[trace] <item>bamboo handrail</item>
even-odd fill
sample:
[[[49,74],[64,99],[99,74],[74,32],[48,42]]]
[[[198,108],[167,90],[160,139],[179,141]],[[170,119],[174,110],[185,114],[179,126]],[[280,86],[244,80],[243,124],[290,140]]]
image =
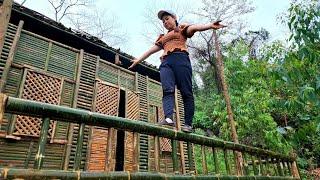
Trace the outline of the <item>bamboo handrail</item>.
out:
[[[113,127],[117,129],[136,132],[153,136],[165,137],[166,138],[193,143],[210,147],[215,147],[251,153],[252,154],[273,156],[275,158],[290,161],[294,161],[296,158],[287,156],[267,150],[265,150],[253,147],[220,140],[192,133],[190,134],[141,121],[134,121],[124,118],[105,115],[99,113],[56,105],[12,97],[8,97],[5,106],[5,113],[9,113],[23,115],[38,117],[48,116],[52,119],[60,121],[77,123],[79,124],[84,123],[87,125],[91,125],[109,128]]]
[[[155,138],[155,165],[156,171],[160,172],[159,164],[158,143],[157,138],[162,137],[171,139],[173,151],[173,156],[172,156],[174,172],[175,174],[179,174],[176,155],[177,149],[177,141],[182,141],[187,143],[187,150],[189,165],[189,174],[193,175],[196,173],[196,169],[194,169],[193,154],[192,150],[193,144],[202,145],[202,155],[206,156],[204,151],[206,147],[211,147],[213,151],[213,155],[215,163],[215,172],[219,173],[218,163],[216,149],[220,149],[223,150],[226,170],[229,176],[231,173],[231,166],[228,161],[228,151],[238,151],[243,153],[247,153],[251,156],[253,169],[256,176],[263,177],[266,173],[260,174],[257,168],[261,169],[263,162],[260,158],[269,157],[275,161],[273,165],[278,165],[276,176],[289,177],[286,172],[282,171],[285,167],[284,162],[295,164],[295,157],[291,156],[287,156],[270,151],[248,146],[220,140],[192,133],[190,134],[141,121],[134,121],[124,118],[105,115],[89,111],[55,105],[17,98],[12,97],[8,97],[4,94],[0,94],[0,100],[4,102],[0,108],[2,113],[8,113],[38,117],[45,117],[41,131],[42,132],[39,141],[38,153],[44,153],[44,146],[46,141],[42,139],[47,136],[46,126],[45,122],[49,122],[52,119],[60,121],[82,124],[79,131],[83,131],[85,125],[100,126],[100,127],[111,128],[154,136]],[[80,168],[81,153],[83,137],[80,132],[77,142],[76,156],[73,171],[78,171]],[[26,171],[28,173],[32,173],[40,169],[43,161],[43,159],[39,159],[35,164],[34,170]],[[293,173],[292,176],[299,178],[298,174]],[[104,172],[102,177],[109,177]],[[257,165],[254,157],[256,157],[259,164]],[[203,156],[204,160],[203,164],[207,164],[205,158]],[[296,168],[291,171],[297,171],[297,166],[293,166]],[[181,176],[172,176],[173,179],[177,178]],[[284,163],[282,167],[280,162]],[[211,178],[215,176],[207,176]],[[244,174],[249,175],[249,173]]]

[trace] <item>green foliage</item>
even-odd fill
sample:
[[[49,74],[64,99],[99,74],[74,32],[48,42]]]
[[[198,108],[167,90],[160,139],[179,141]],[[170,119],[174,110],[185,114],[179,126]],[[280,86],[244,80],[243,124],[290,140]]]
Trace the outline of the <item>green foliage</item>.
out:
[[[258,59],[248,59],[248,45],[242,40],[224,47],[224,55],[225,73],[237,128],[237,132],[241,143],[282,152],[287,154],[293,151],[298,154],[298,163],[301,168],[306,169],[320,166],[320,160],[319,156],[320,148],[320,38],[320,8],[316,1],[311,0],[301,3],[293,3],[289,9],[288,24],[291,34],[289,38],[290,46],[286,46],[281,42],[277,41],[263,48]],[[204,82],[204,88],[198,88],[196,95],[196,110],[194,122],[195,127],[221,132],[215,134],[225,140],[231,140],[225,103],[222,95],[217,94],[213,66],[206,66],[200,75]]]

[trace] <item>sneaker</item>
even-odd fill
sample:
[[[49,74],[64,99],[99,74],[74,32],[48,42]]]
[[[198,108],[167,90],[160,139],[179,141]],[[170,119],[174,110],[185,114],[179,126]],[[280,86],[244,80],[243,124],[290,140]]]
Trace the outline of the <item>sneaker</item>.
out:
[[[158,124],[162,125],[175,126],[175,121],[171,120],[170,118],[166,118],[166,119],[159,121]]]
[[[192,126],[186,125],[185,125],[182,127],[182,131],[188,133],[192,133],[193,131],[193,130]]]

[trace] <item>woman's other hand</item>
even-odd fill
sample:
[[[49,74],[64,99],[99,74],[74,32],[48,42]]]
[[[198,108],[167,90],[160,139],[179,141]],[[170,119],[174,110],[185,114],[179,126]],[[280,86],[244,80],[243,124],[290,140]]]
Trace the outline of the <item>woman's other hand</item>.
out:
[[[221,20],[217,21],[212,24],[212,28],[216,30],[221,28],[228,27],[226,25],[220,24]]]
[[[132,60],[132,64],[128,67],[128,69],[132,69],[134,67],[141,62],[136,58]]]

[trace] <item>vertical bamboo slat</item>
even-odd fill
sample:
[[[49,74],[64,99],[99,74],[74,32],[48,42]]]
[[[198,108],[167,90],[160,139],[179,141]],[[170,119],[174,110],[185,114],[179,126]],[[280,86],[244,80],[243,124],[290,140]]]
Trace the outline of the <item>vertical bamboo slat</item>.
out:
[[[258,175],[259,174],[258,169],[256,163],[256,159],[255,161],[254,155],[251,155],[251,158],[253,167],[254,175]]]
[[[159,138],[158,136],[154,136],[154,157],[155,165],[155,169],[158,173],[160,170],[160,164],[159,149]]]
[[[45,65],[44,70],[47,71],[48,69],[49,60],[51,55],[52,47],[52,42],[49,42],[47,54],[45,62]]]
[[[231,171],[228,159],[228,153],[227,149],[225,149],[223,150],[224,154],[224,158],[226,170],[227,174],[231,174]]]
[[[82,123],[80,125],[77,141],[77,145],[75,159],[74,170],[78,170],[80,169],[80,165],[82,157],[82,151],[84,135],[85,125],[86,124]]]
[[[246,153],[244,153],[243,156],[243,163],[244,171],[244,175],[250,175],[250,172],[248,164],[248,158]]]
[[[178,165],[177,149],[177,141],[172,139],[171,138],[172,150],[172,156],[173,166],[173,170],[175,174],[179,174]]]
[[[202,163],[203,173],[207,175],[208,173],[207,162],[206,153],[206,149],[204,148],[206,148],[203,144],[201,147],[202,161]]]
[[[188,157],[189,167],[190,171],[189,172],[190,174],[194,174],[195,173],[193,161],[193,151],[192,153],[193,149],[192,144],[193,143],[187,142],[187,147]]]
[[[47,117],[45,117],[42,122],[40,135],[39,140],[38,148],[37,153],[35,158],[34,169],[41,169],[44,160],[45,154],[45,146],[47,142],[48,132],[50,124],[50,119]]]
[[[220,173],[219,163],[218,159],[217,152],[216,148],[212,147],[213,158],[214,160],[215,173],[218,174]]]
[[[281,160],[279,159],[277,159],[277,167],[279,174],[279,176],[284,176],[283,168],[281,164]]]

